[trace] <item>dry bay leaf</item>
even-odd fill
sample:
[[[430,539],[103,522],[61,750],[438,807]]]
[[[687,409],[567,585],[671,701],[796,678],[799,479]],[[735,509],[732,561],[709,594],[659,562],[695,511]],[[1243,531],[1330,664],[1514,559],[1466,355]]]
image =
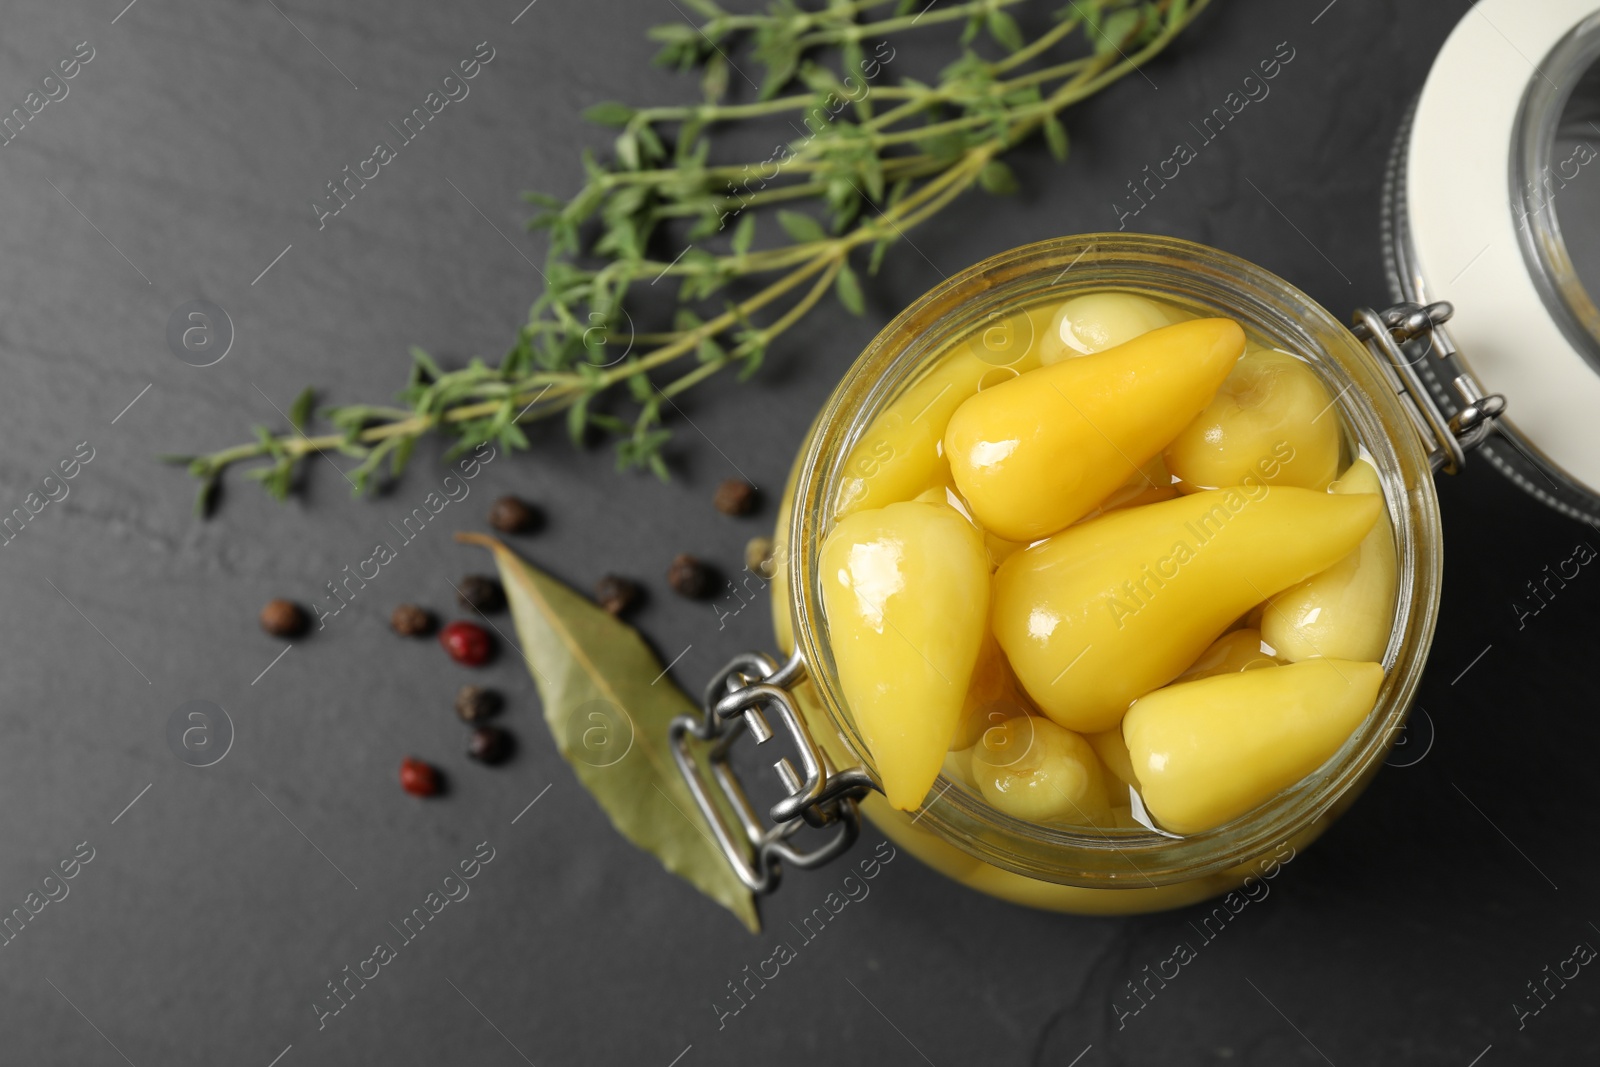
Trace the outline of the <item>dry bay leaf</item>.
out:
[[[546,722],[562,755],[620,833],[636,845],[657,857],[664,866],[734,913],[753,933],[761,928],[753,897],[725,861],[674,762],[668,740],[668,724],[679,714],[699,715],[699,706],[663,675],[660,662],[636,630],[529,563],[493,537],[460,532],[456,540],[488,548],[495,557],[520,642],[542,700]]]

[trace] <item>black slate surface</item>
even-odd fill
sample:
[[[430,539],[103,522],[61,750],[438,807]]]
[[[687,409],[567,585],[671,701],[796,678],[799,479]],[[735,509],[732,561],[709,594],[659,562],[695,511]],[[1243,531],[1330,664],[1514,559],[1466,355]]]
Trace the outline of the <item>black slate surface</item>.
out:
[[[535,434],[538,456],[500,457],[347,608],[287,654],[255,628],[255,610],[274,594],[314,601],[443,478],[431,447],[389,496],[357,502],[328,463],[312,463],[305,495],[279,506],[237,478],[213,522],[191,517],[189,483],[155,455],[231,444],[313,382],[329,400],[386,398],[413,343],[451,360],[501,353],[533,295],[542,239],[522,234],[521,189],[573,190],[578,149],[608,140],[576,115],[592,101],[687,99],[693,86],[650,65],[645,26],[682,18],[670,2],[475,0],[462,3],[8,0],[0,14],[0,104],[11,109],[83,40],[94,57],[0,154],[0,511],[9,512],[84,441],[94,456],[0,555],[0,913],[22,905],[74,851],[93,858],[0,951],[0,1063],[17,1064],[803,1063],[1591,1063],[1600,980],[1585,969],[1536,1003],[1527,988],[1599,935],[1592,589],[1587,568],[1538,614],[1518,619],[1524,587],[1596,534],[1541,507],[1481,463],[1442,485],[1447,545],[1443,619],[1420,700],[1434,737],[1424,759],[1385,771],[1356,807],[1119,1029],[1127,985],[1195,936],[1196,910],[1113,921],[1038,914],[975,895],[902,857],[739,1014],[720,1021],[713,1002],[773,949],[616,837],[543,736],[531,684],[513,655],[487,670],[523,743],[515,762],[496,772],[469,765],[448,701],[465,674],[434,653],[410,655],[385,628],[389,608],[404,599],[450,607],[450,579],[486,567],[482,553],[450,543],[501,492],[525,493],[551,515],[526,552],[581,587],[608,569],[644,576],[658,592],[638,621],[689,688],[737,650],[771,644],[765,603],[727,619],[665,593],[659,577],[679,550],[737,566],[745,539],[771,523],[777,489],[814,410],[875,327],[944,274],[1030,239],[1115,226],[1114,200],[1283,41],[1295,59],[1129,226],[1210,242],[1280,272],[1337,312],[1385,298],[1377,239],[1380,169],[1401,111],[1464,3],[1220,0],[1172,53],[1070,116],[1071,164],[1060,169],[1036,146],[1015,157],[1024,192],[1009,201],[973,196],[894,251],[859,320],[830,307],[785,339],[754,384],[699,389],[685,409],[672,485],[612,473],[610,452],[574,453],[555,432]],[[482,41],[494,57],[448,110],[319,232],[311,201]],[[322,1028],[311,1004],[483,840],[494,857],[460,900]],[[237,733],[226,759],[200,770],[175,759],[165,737],[172,710],[193,699],[225,706]],[[197,370],[167,351],[168,314],[193,298],[224,306],[237,331],[225,360]],[[764,912],[775,930],[816,907],[844,872],[793,873]],[[736,467],[769,491],[759,519],[727,520],[709,508],[712,487]],[[395,786],[403,753],[437,759],[452,781],[448,798],[419,804]]]

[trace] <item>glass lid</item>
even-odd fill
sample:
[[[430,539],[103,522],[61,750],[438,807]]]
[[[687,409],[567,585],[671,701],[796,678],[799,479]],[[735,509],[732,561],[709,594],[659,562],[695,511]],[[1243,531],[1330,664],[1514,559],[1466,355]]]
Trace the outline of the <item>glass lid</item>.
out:
[[[1503,393],[1509,404],[1498,433],[1482,446],[1490,461],[1535,496],[1577,518],[1600,520],[1600,154],[1600,11],[1592,0],[1482,0],[1464,15],[1432,66],[1426,84],[1401,132],[1388,177],[1385,220],[1391,284],[1400,300],[1450,301],[1456,308],[1440,349],[1417,364],[1447,413],[1459,404],[1450,387],[1453,373],[1468,372],[1489,392]]]

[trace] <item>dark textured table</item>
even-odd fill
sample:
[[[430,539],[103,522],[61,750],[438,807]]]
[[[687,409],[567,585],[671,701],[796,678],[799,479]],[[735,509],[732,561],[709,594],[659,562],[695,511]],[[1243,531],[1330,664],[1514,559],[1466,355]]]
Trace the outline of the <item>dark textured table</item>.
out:
[[[0,150],[1,513],[20,505],[64,459],[93,457],[0,552],[4,743],[0,757],[0,913],[25,908],[0,949],[4,1064],[334,1064],[1081,1063],[1593,1063],[1600,978],[1584,970],[1535,1001],[1528,991],[1599,934],[1592,684],[1595,578],[1585,570],[1535,615],[1518,618],[1525,585],[1597,535],[1537,504],[1481,462],[1441,486],[1448,547],[1442,621],[1422,695],[1425,759],[1385,771],[1354,809],[1212,940],[1197,939],[1195,910],[1113,921],[1038,914],[976,895],[902,858],[740,1013],[720,1021],[714,1003],[772,948],[616,836],[546,739],[527,672],[509,655],[489,670],[523,745],[503,770],[470,765],[448,702],[463,672],[397,643],[385,620],[403,599],[449,607],[451,578],[486,567],[482,552],[451,543],[501,492],[521,492],[549,509],[548,529],[522,543],[531,557],[583,588],[608,569],[645,576],[657,592],[637,620],[689,688],[737,650],[771,645],[766,603],[727,618],[666,593],[660,575],[685,550],[737,567],[744,541],[772,522],[776,492],[813,412],[873,330],[933,282],[989,254],[1052,234],[1115,228],[1119,198],[1282,41],[1294,60],[1127,225],[1212,243],[1288,277],[1336,312],[1386,300],[1377,238],[1381,168],[1401,112],[1464,4],[1221,0],[1169,55],[1069,116],[1074,158],[1058,168],[1037,145],[1017,154],[1020,196],[969,199],[895,249],[859,320],[829,307],[783,341],[752,385],[714,384],[693,394],[674,449],[675,481],[613,475],[610,451],[574,452],[556,430],[534,432],[537,454],[498,459],[328,626],[285,653],[253,620],[269,596],[314,602],[444,476],[431,446],[387,496],[357,502],[328,463],[311,463],[305,493],[282,506],[235,478],[214,521],[191,516],[189,483],[156,455],[231,444],[313,382],[326,400],[387,398],[414,343],[449,361],[502,352],[535,292],[543,238],[524,236],[521,189],[573,190],[579,149],[608,139],[576,116],[590,102],[691,97],[690,83],[650,66],[645,26],[682,18],[671,3],[494,0],[458,3],[10,0],[0,15],[0,104],[17,107],[61,59],[92,52],[69,85]],[[313,201],[482,42],[494,55],[455,103],[320,230]],[[492,858],[457,901],[320,1030],[314,1002],[479,845]],[[165,343],[170,313],[195,298],[224,307],[237,333],[225,360],[204,369],[181,364]],[[172,711],[191,699],[221,704],[237,732],[224,760],[198,769],[176,759],[166,737]],[[764,913],[775,930],[818,906],[843,872],[792,873]],[[711,489],[736,466],[768,491],[758,519],[729,520],[709,508]],[[401,794],[394,775],[405,752],[436,759],[452,780],[449,797],[423,804]],[[1198,957],[1119,1027],[1129,987],[1186,940]]]

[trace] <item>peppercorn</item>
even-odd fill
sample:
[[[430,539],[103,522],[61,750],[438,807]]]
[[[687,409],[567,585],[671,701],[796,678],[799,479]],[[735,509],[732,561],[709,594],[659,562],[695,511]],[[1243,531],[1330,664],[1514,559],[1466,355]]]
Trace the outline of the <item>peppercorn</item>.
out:
[[[504,762],[511,754],[513,747],[512,735],[504,729],[493,726],[481,726],[473,730],[469,742],[468,753],[470,757],[488,765],[494,765]]]
[[[436,621],[432,613],[416,605],[410,604],[401,604],[392,611],[390,622],[391,627],[398,635],[410,637],[426,635],[433,630]]]
[[[497,499],[492,506],[488,518],[489,524],[495,529],[505,533],[516,534],[531,532],[540,525],[540,513],[531,505],[517,497],[507,495]]]
[[[620,616],[637,604],[640,596],[640,588],[634,581],[616,575],[608,574],[595,585],[594,598],[599,606],[614,616]]]
[[[689,554],[679,554],[673,561],[668,572],[668,583],[673,590],[686,598],[695,599],[703,599],[711,593],[715,580],[713,573],[707,565]]]
[[[499,581],[491,577],[480,575],[469,575],[460,582],[457,587],[459,601],[463,607],[487,614],[497,613],[505,607],[506,601],[503,587]]]
[[[755,509],[757,501],[757,491],[755,486],[741,479],[729,479],[722,482],[716,492],[714,499],[714,505],[719,512],[731,516],[741,516],[750,514]]]
[[[442,780],[439,771],[431,765],[412,757],[405,757],[400,767],[399,777],[402,787],[406,792],[415,796],[426,797],[437,795],[442,789]]]
[[[477,723],[486,720],[499,712],[503,705],[503,698],[497,691],[474,685],[466,685],[461,688],[455,700],[455,708],[458,715],[464,722]]]
[[[309,620],[306,612],[298,605],[285,599],[273,599],[264,606],[259,615],[259,622],[263,630],[272,636],[293,638],[303,635],[308,628]]]
[[[464,665],[477,667],[487,663],[493,654],[494,644],[488,633],[481,627],[471,622],[457,620],[446,625],[440,632],[439,639],[441,644],[455,661]]]
[[[771,579],[775,572],[775,561],[773,555],[773,540],[768,537],[756,537],[747,542],[744,554],[746,568],[753,573],[765,579]]]

